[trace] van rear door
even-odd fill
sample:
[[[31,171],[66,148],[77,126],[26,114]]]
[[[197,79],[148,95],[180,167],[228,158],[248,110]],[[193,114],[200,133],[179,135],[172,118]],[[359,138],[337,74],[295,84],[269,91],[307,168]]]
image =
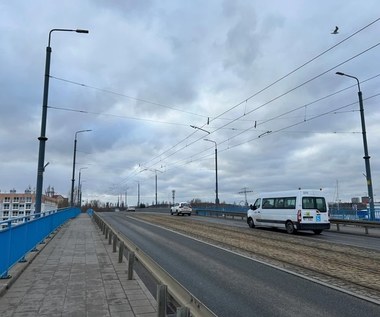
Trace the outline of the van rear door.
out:
[[[302,207],[301,220],[300,218],[301,223],[324,223],[329,222],[326,202],[324,197],[320,197],[304,196],[302,199]]]

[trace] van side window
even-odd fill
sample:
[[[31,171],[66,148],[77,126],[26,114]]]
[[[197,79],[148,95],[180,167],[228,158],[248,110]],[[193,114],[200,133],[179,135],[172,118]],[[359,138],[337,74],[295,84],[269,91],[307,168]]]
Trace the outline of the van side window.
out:
[[[277,198],[275,199],[275,203],[274,207],[276,208],[283,209],[284,207],[284,198]]]
[[[287,209],[295,209],[296,205],[296,197],[287,197],[286,199],[285,197],[284,208]]]
[[[279,198],[274,198],[274,207],[272,208],[279,209],[295,209],[296,201],[296,197],[283,197]]]
[[[256,199],[256,200],[253,207],[254,209],[253,210],[260,208],[261,202],[261,198],[260,198]]]
[[[272,209],[274,206],[274,200],[276,199],[272,198],[263,198],[263,207],[261,208],[266,209]]]

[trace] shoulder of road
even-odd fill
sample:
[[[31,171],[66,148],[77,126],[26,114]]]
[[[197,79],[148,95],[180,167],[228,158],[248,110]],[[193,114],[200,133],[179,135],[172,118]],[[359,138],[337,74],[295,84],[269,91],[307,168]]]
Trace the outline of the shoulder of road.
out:
[[[39,246],[39,251],[28,255],[26,264],[22,263],[16,265],[8,272],[13,276],[9,279],[0,280],[0,316],[64,316],[68,315],[87,316],[101,316],[152,317],[157,315],[157,303],[135,271],[132,280],[127,280],[127,263],[118,263],[118,253],[113,253],[112,248],[87,214],[81,214],[67,223],[43,244]]]

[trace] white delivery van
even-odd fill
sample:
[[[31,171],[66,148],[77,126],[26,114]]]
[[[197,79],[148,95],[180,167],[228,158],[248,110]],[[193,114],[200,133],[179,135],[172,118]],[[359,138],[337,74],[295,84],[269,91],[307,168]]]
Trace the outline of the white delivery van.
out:
[[[288,233],[294,233],[298,230],[312,230],[316,234],[320,234],[322,230],[330,228],[328,205],[324,196],[322,190],[300,190],[262,193],[258,195],[254,203],[247,212],[247,222],[249,227],[262,226],[278,228],[285,228]]]

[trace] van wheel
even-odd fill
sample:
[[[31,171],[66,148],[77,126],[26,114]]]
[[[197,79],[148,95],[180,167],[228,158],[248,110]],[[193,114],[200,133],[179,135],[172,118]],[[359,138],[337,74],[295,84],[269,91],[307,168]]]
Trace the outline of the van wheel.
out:
[[[248,218],[247,222],[250,228],[254,228],[255,226],[254,222],[252,218]]]
[[[317,235],[321,234],[322,230],[321,229],[317,229],[312,231]]]
[[[296,230],[293,223],[291,221],[287,221],[285,225],[287,233],[292,234],[296,233]]]

